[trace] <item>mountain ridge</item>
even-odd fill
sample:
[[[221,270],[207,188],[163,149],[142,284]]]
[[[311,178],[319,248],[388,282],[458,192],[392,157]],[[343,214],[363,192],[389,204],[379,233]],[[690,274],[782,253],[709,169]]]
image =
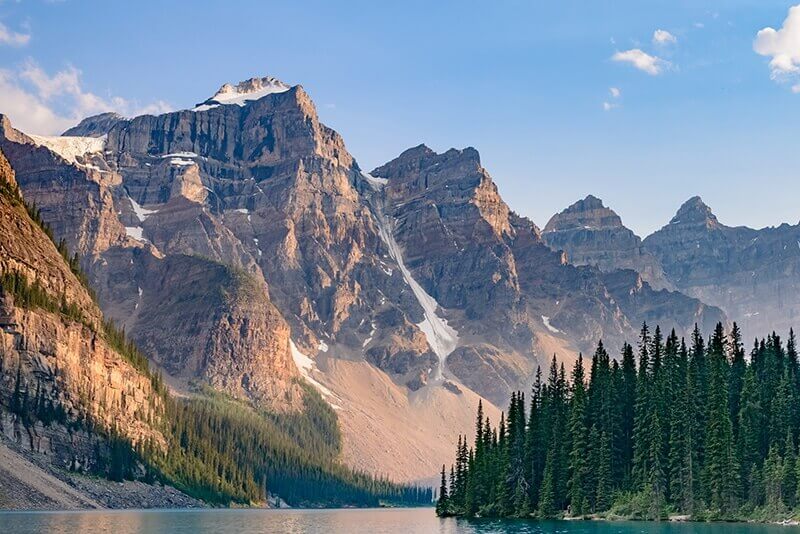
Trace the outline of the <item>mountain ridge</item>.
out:
[[[607,281],[599,268],[573,265],[544,243],[542,230],[507,207],[475,148],[451,149],[440,154],[421,144],[365,174],[336,132],[320,122],[313,101],[299,85],[252,100],[127,119],[107,115],[85,120],[71,132],[103,137],[102,150],[65,159],[54,152],[64,140],[38,144],[3,121],[0,143],[16,167],[21,189],[42,209],[42,216],[79,256],[105,311],[120,323],[167,373],[188,388],[196,380],[239,398],[289,412],[297,409],[295,382],[301,376],[315,386],[336,412],[345,431],[343,456],[352,465],[375,472],[385,469],[408,480],[431,476],[447,455],[441,446],[471,426],[472,411],[481,397],[494,418],[513,390],[529,387],[539,366],[546,367],[554,351],[569,362],[601,336],[612,349],[633,338],[640,322],[650,316],[665,316],[681,297],[655,291],[634,276]],[[721,316],[718,309],[682,302],[675,327],[686,331],[692,321]],[[247,281],[249,299],[230,299],[226,289],[237,279]],[[394,421],[394,432],[372,426],[375,420]],[[399,465],[396,457],[417,456],[417,466]],[[614,294],[634,295],[620,306]],[[391,448],[377,446],[392,439],[398,441]],[[359,381],[383,385],[376,391]]]

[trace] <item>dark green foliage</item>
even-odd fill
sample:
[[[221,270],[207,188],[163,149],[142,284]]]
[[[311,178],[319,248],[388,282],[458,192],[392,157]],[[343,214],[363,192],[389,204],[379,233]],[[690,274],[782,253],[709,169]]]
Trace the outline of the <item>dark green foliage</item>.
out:
[[[576,362],[570,386],[554,358],[545,385],[537,373],[527,414],[522,392],[513,393],[510,408],[495,432],[480,414],[474,455],[470,454],[466,470],[457,469],[449,488],[474,488],[465,502],[450,499],[440,515],[540,517],[579,516],[594,513],[619,515],[640,519],[661,519],[672,513],[708,519],[757,519],[792,513],[800,500],[800,461],[796,444],[800,433],[798,361],[793,331],[785,347],[776,333],[756,342],[748,360],[742,346],[740,331],[735,324],[727,336],[719,323],[707,342],[696,327],[689,346],[672,331],[665,340],[659,328],[642,327],[638,347],[638,366],[631,345],[624,345],[620,363],[612,362],[601,341],[593,355],[587,384],[582,357]],[[458,454],[462,455],[466,438],[459,440]]]

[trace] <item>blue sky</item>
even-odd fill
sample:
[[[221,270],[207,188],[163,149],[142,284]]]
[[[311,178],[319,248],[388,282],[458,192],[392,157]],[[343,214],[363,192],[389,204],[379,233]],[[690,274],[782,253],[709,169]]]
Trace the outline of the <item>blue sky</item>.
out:
[[[210,96],[223,83],[268,74],[305,87],[317,104],[322,121],[339,131],[361,166],[369,170],[422,141],[438,151],[473,145],[512,208],[543,226],[552,214],[590,193],[600,196],[642,237],[666,223],[685,199],[699,193],[725,224],[760,227],[800,221],[800,142],[800,8],[794,25],[787,17],[794,2],[763,0],[690,1],[430,2],[125,2],[0,0],[0,109],[22,128],[43,133],[58,131],[78,117],[111,108],[130,114],[188,108]]]

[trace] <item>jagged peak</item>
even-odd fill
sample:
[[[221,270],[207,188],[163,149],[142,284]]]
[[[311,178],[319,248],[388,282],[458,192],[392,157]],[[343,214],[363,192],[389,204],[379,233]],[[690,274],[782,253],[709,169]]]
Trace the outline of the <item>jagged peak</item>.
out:
[[[194,111],[201,111],[222,105],[236,105],[243,106],[250,101],[258,100],[270,94],[286,92],[291,89],[291,86],[276,78],[269,76],[259,78],[255,77],[242,81],[235,85],[228,83],[222,85],[218,91],[211,97],[194,108]]]
[[[717,219],[709,206],[705,204],[700,196],[693,196],[681,205],[676,214],[670,221],[670,224],[712,223],[718,223]]]
[[[105,112],[82,119],[76,126],[70,128],[61,134],[61,136],[82,137],[101,137],[109,132],[116,124],[128,120],[117,112]]]
[[[426,156],[436,155],[436,152],[426,145],[427,144],[422,143],[414,147],[409,148],[403,151],[395,160],[400,160],[404,159],[417,158],[421,157]]]
[[[477,166],[480,166],[480,154],[474,147],[468,147],[461,149],[451,148],[442,153],[438,153],[423,143],[422,144],[406,149],[397,157],[372,171],[371,174],[380,177],[385,170],[398,164],[409,164],[423,166],[430,164],[437,161],[458,160],[474,161]]]
[[[617,213],[604,205],[602,200],[590,194],[583,199],[572,204],[562,211],[556,214],[549,220],[544,229],[544,233],[563,230],[586,229],[617,228],[624,228],[622,221]]]

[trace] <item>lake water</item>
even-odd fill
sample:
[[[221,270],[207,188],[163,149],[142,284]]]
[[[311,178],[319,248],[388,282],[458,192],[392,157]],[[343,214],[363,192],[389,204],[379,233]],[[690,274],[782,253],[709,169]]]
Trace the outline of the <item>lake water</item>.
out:
[[[800,528],[741,524],[695,524],[624,522],[558,521],[519,521],[438,519],[432,509],[420,509],[297,510],[183,510],[55,512],[0,512],[0,533],[26,534],[30,533],[67,534],[98,533],[129,534],[139,533],[160,534],[234,533],[239,534],[262,533],[382,534],[394,533],[407,534],[428,533],[505,534],[516,533],[571,534],[771,534],[800,532]]]

